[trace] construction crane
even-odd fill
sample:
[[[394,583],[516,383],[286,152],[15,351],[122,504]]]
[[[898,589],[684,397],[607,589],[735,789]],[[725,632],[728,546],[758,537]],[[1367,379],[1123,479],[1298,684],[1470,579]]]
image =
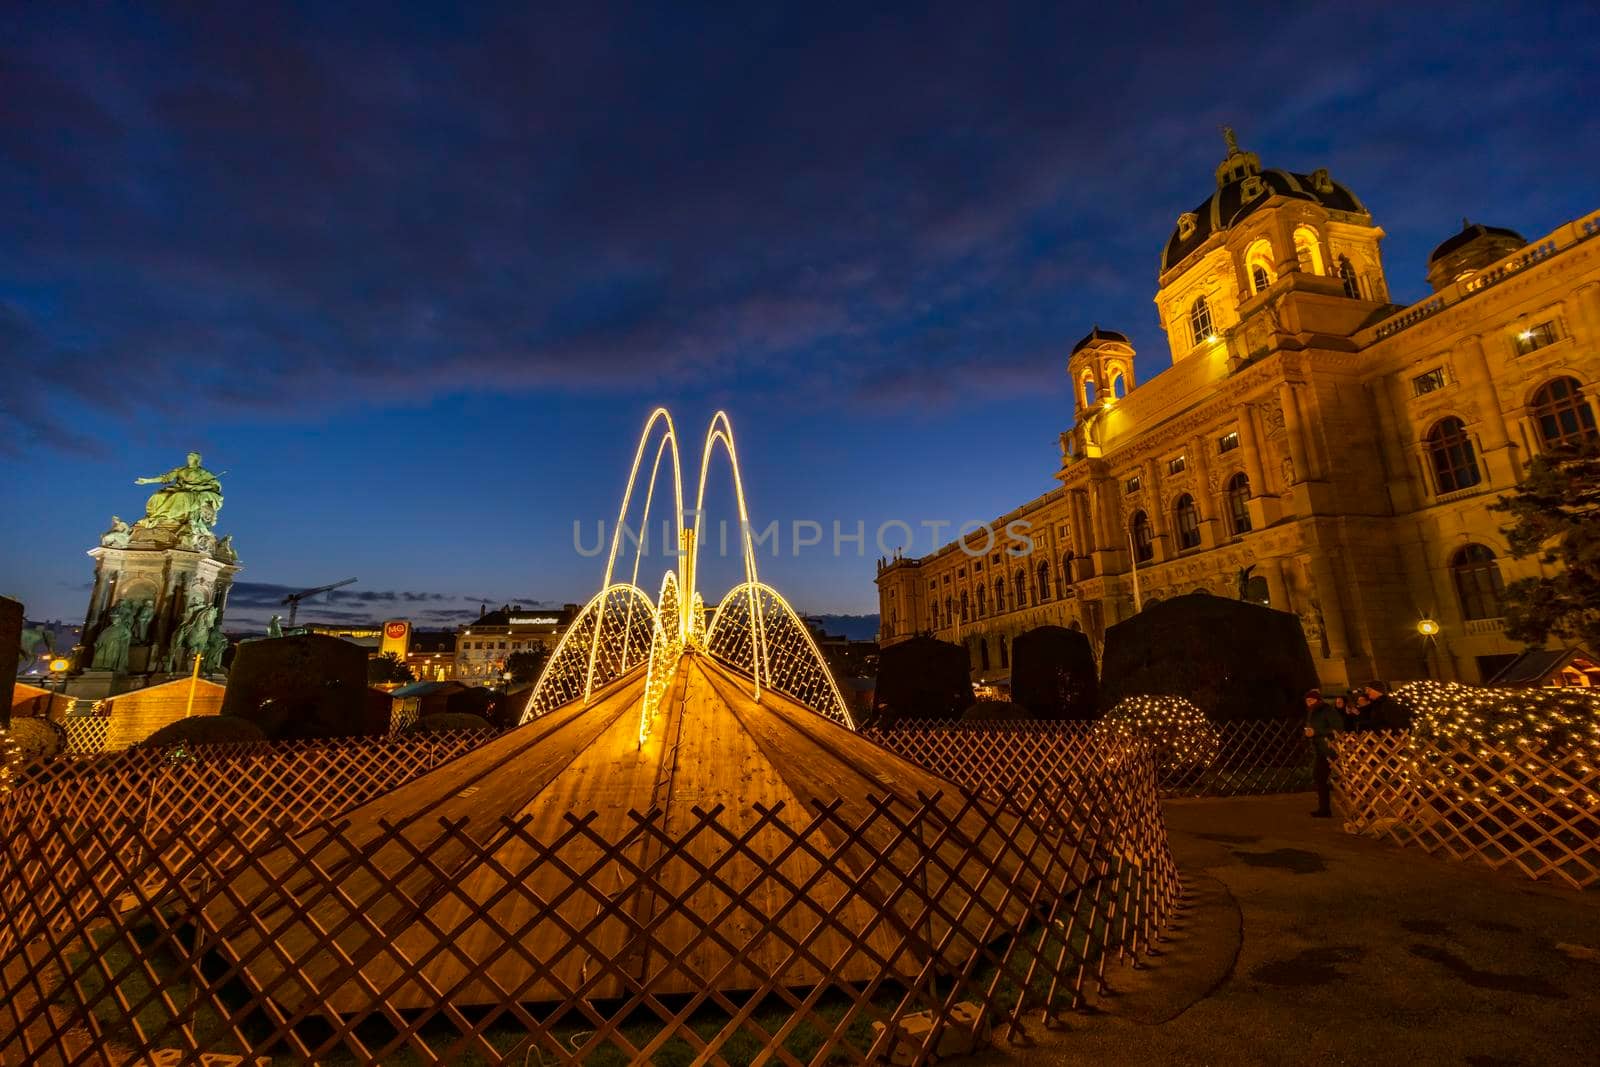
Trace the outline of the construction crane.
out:
[[[290,607],[287,626],[292,629],[295,625],[298,606],[301,600],[352,584],[359,579],[353,577],[335,583],[291,594],[285,597],[281,603]]]

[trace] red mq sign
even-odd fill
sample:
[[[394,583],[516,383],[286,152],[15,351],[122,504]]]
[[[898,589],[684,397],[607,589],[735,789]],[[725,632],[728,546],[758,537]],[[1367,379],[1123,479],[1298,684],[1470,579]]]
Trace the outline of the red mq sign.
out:
[[[385,627],[385,636],[392,639],[400,639],[405,637],[407,633],[408,624],[404,622],[388,622]]]

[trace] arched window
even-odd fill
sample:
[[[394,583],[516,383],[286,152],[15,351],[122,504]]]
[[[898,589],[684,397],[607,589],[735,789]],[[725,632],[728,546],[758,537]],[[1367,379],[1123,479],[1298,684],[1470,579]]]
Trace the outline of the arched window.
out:
[[[1251,491],[1248,476],[1243,472],[1237,472],[1228,482],[1225,488],[1225,493],[1231,532],[1236,535],[1252,531],[1252,525],[1248,505]]]
[[[1321,275],[1325,273],[1320,248],[1320,242],[1315,231],[1307,227],[1296,227],[1294,234],[1295,251],[1302,272]]]
[[[1119,399],[1125,397],[1127,392],[1125,376],[1120,369],[1112,371],[1111,386],[1111,393],[1113,397]]]
[[[995,613],[1002,613],[1006,610],[1005,583],[1003,577],[996,577],[994,581],[994,591]]]
[[[967,592],[963,590],[960,595],[960,618],[963,623],[969,621],[969,597]]]
[[[955,605],[953,599],[947,596],[944,602],[944,616],[947,626],[951,626],[956,622],[956,618],[954,610]]]
[[[989,647],[985,638],[980,637],[978,640],[978,645],[980,665],[980,669],[986,671],[990,669],[990,658]]]
[[[979,618],[984,618],[987,612],[986,603],[986,587],[980,582],[976,588],[976,613]]]
[[[1042,603],[1051,599],[1052,595],[1049,561],[1041,561],[1037,567],[1038,581],[1038,601]]]
[[[937,631],[940,627],[940,621],[939,606],[936,601],[931,604],[931,629]]]
[[[1503,584],[1493,551],[1481,544],[1473,543],[1460,548],[1452,558],[1450,566],[1464,619],[1473,620],[1499,618],[1504,614],[1501,604]]]
[[[1025,608],[1028,603],[1028,589],[1026,573],[1020,569],[1015,572],[1014,578],[1015,594],[1015,605],[1017,609]]]
[[[1455,417],[1447,417],[1437,422],[1429,432],[1425,440],[1439,494],[1451,493],[1478,484],[1481,479],[1473,448],[1462,421]]]
[[[1087,374],[1082,379],[1085,406],[1092,406],[1096,403],[1095,388],[1095,383],[1091,375]]]
[[[1060,581],[1062,588],[1062,594],[1066,595],[1068,586],[1074,582],[1074,574],[1073,563],[1074,557],[1072,552],[1068,551],[1062,557],[1060,573]]]
[[[1207,300],[1203,296],[1197,298],[1191,306],[1189,314],[1189,322],[1191,330],[1192,344],[1197,345],[1210,339],[1213,331],[1211,314]]]
[[[1536,392],[1532,401],[1532,410],[1542,448],[1548,450],[1557,448],[1577,446],[1600,437],[1597,431],[1594,411],[1583,395],[1581,385],[1575,378],[1563,377],[1547,383]]]
[[[1133,514],[1130,527],[1134,546],[1134,554],[1137,562],[1147,562],[1153,559],[1153,532],[1149,521],[1144,511],[1140,510]]]
[[[1260,604],[1267,607],[1271,606],[1269,586],[1265,577],[1258,575],[1253,575],[1246,580],[1244,598],[1247,602]]]
[[[1198,511],[1193,498],[1190,494],[1184,493],[1177,499],[1174,509],[1179,550],[1186,550],[1199,547],[1201,542]]]
[[[1275,282],[1274,264],[1271,246],[1267,239],[1261,238],[1251,244],[1246,253],[1246,264],[1252,287],[1252,292],[1258,294],[1271,286]]]
[[[998,638],[999,664],[1001,668],[1005,668],[1009,666],[1009,660],[1006,636],[1001,634]]]
[[[1338,272],[1343,284],[1343,289],[1346,296],[1353,299],[1361,299],[1359,281],[1355,269],[1347,256],[1340,256],[1338,263]]]

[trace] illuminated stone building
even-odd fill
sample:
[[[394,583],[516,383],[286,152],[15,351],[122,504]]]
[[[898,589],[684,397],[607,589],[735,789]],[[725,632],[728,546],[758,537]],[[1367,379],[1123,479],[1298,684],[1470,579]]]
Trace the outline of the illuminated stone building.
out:
[[[569,604],[558,610],[507,606],[485,613],[471,625],[462,628],[455,639],[454,678],[468,685],[487,685],[504,681],[509,655],[542,647],[548,657],[580,609],[579,605]]]
[[[1384,234],[1355,193],[1320,169],[1308,174],[1266,169],[1230,135],[1212,194],[1179,218],[1162,254],[1155,302],[1173,364],[1146,383],[1134,380],[1134,351],[1125,335],[1098,326],[1074,346],[1066,363],[1075,397],[1075,425],[1061,434],[1057,487],[991,523],[995,544],[978,531],[925,557],[880,562],[878,577],[883,644],[924,632],[968,645],[978,679],[1007,673],[1010,641],[1044,623],[1080,628],[1098,645],[1105,627],[1134,613],[1136,590],[1144,603],[1192,591],[1248,598],[1299,614],[1325,684],[1423,676],[1482,681],[1521,650],[1502,633],[1502,584],[1542,570],[1536,559],[1511,560],[1492,503],[1518,481],[1529,458],[1552,445],[1596,438],[1600,349],[1600,211],[1529,242],[1513,231],[1467,223],[1437,248],[1426,267],[1432,294],[1407,308],[1391,304],[1379,246]],[[1026,535],[1028,554],[1004,532],[1008,524]],[[1423,619],[1439,623],[1436,638],[1418,635]]]

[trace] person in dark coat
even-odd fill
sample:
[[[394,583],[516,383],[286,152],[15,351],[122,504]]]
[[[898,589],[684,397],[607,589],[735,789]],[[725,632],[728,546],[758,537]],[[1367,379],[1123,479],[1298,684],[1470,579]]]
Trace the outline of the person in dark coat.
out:
[[[1340,694],[1334,698],[1334,709],[1343,719],[1344,729],[1348,731],[1354,731],[1361,728],[1361,720],[1360,709],[1356,700],[1352,695]]]
[[[1388,696],[1381,682],[1371,681],[1364,686],[1363,691],[1368,700],[1365,713],[1369,729],[1405,729],[1409,727],[1409,711]]]
[[[1306,715],[1304,733],[1311,743],[1313,754],[1313,776],[1318,799],[1318,808],[1310,814],[1317,818],[1331,818],[1331,760],[1333,753],[1333,735],[1344,727],[1343,717],[1322,699],[1319,689],[1310,689],[1304,696]]]

